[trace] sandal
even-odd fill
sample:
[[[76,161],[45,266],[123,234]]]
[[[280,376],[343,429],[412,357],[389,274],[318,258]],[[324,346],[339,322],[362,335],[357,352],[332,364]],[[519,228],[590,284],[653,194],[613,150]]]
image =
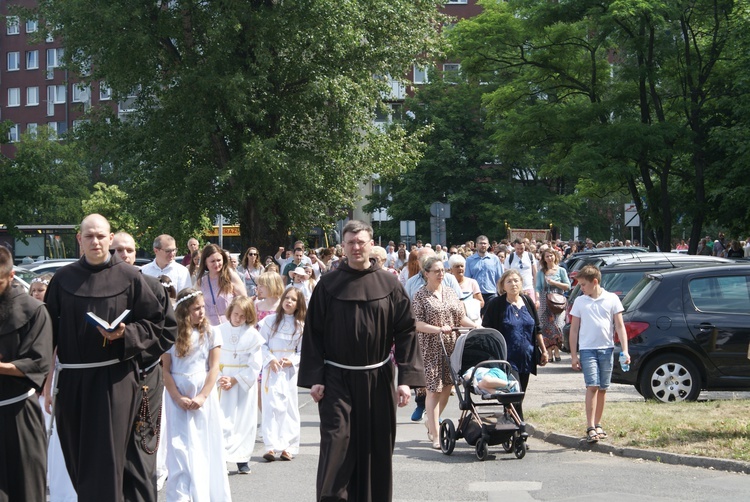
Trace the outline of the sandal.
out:
[[[600,424],[596,424],[595,427],[596,432],[599,439],[606,439],[609,435],[605,432]]]
[[[598,442],[599,438],[599,436],[596,431],[596,427],[588,427],[586,433],[587,431],[587,435],[586,439],[588,443],[594,443]]]
[[[262,458],[266,460],[268,462],[272,462],[276,460],[275,456],[275,452],[273,450],[269,450],[267,453],[262,456]]]

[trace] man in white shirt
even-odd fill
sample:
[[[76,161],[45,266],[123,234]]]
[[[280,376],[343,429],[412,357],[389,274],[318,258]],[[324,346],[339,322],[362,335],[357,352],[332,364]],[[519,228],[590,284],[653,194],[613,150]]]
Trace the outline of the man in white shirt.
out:
[[[178,293],[185,288],[191,287],[192,283],[188,269],[184,266],[175,262],[176,253],[177,251],[175,239],[169,235],[163,234],[155,238],[153,245],[153,249],[155,254],[155,260],[142,267],[141,272],[146,275],[158,278],[161,274],[169,277]]]
[[[447,254],[444,249],[443,249],[441,244],[436,244],[435,249],[435,253],[438,258],[442,261],[446,261],[447,259]]]
[[[523,280],[523,293],[535,300],[534,285],[536,281],[537,267],[538,264],[532,253],[525,251],[524,243],[517,238],[513,243],[516,252],[509,254],[505,261],[505,269],[512,268],[518,270]]]

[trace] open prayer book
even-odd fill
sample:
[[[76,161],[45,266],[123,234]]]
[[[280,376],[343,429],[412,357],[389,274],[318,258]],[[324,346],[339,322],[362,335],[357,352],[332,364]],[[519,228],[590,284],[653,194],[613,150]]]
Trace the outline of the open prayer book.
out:
[[[98,326],[102,327],[105,331],[110,332],[116,330],[120,323],[129,315],[130,311],[128,308],[124,312],[113,321],[110,323],[99,317],[92,312],[87,312],[86,319],[88,323],[94,326]]]

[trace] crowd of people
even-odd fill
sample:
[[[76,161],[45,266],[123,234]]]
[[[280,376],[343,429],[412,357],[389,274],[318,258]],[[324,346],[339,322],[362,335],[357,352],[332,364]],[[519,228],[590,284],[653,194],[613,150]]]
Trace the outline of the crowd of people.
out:
[[[132,235],[112,232],[106,218],[95,214],[84,218],[78,238],[82,259],[52,275],[35,278],[25,299],[10,285],[12,257],[0,246],[0,327],[2,332],[27,326],[17,346],[4,346],[10,339],[0,337],[0,411],[14,410],[12,428],[4,416],[0,441],[8,456],[23,446],[27,461],[0,476],[0,493],[11,493],[9,500],[43,500],[49,482],[49,500],[156,501],[158,490],[165,486],[167,500],[231,501],[226,465],[248,475],[257,438],[263,440],[262,460],[291,462],[299,452],[301,427],[297,387],[307,387],[320,410],[321,438],[317,490],[319,500],[390,500],[392,487],[391,459],[395,437],[395,410],[417,396],[412,420],[425,422],[429,446],[439,450],[439,424],[454,383],[447,359],[456,344],[457,327],[496,329],[505,337],[510,364],[524,393],[539,365],[560,362],[564,314],[551,306],[547,296],[566,293],[572,285],[561,261],[572,252],[632,244],[628,242],[492,241],[485,235],[459,245],[389,243],[383,247],[374,245],[371,226],[354,220],[344,228],[342,245],[310,250],[301,240],[264,258],[253,245],[236,259],[218,245],[191,239],[180,263],[175,238],[162,234],[153,241],[154,260],[139,269],[135,265],[136,246]],[[586,373],[589,439],[606,437],[600,423],[607,380],[591,366],[605,366],[608,355],[590,351],[589,342],[611,345],[611,336],[602,342],[588,312],[603,302],[614,330],[621,331],[621,305],[599,288],[596,273],[586,269],[581,276],[587,303],[574,306],[571,339],[580,335],[581,351],[573,354],[573,367]],[[750,244],[725,240],[722,233],[717,240],[703,239],[698,251],[731,257],[749,252]],[[107,322],[123,314],[122,322],[109,326]],[[23,479],[24,483],[6,483],[6,479]]]

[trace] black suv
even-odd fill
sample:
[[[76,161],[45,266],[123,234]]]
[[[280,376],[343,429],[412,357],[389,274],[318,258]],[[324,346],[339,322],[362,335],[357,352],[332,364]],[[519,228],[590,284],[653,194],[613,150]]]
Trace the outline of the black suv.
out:
[[[629,257],[603,264],[600,268],[602,279],[600,284],[605,290],[617,294],[622,301],[635,284],[641,280],[646,273],[661,270],[695,266],[736,263],[732,260],[719,257],[696,255],[680,255],[673,253],[643,253],[633,257]],[[580,294],[580,285],[575,285],[570,291],[568,297],[568,306],[566,312],[566,323],[563,329],[563,350],[568,352],[569,348],[570,310],[575,300]]]
[[[650,273],[633,288],[623,303],[625,310],[623,317],[627,329],[631,362],[630,370],[624,373],[616,362],[612,376],[613,382],[633,385],[646,398],[666,402],[696,400],[701,390],[750,390],[750,265],[730,264]],[[619,353],[620,346],[616,345],[615,352]]]

